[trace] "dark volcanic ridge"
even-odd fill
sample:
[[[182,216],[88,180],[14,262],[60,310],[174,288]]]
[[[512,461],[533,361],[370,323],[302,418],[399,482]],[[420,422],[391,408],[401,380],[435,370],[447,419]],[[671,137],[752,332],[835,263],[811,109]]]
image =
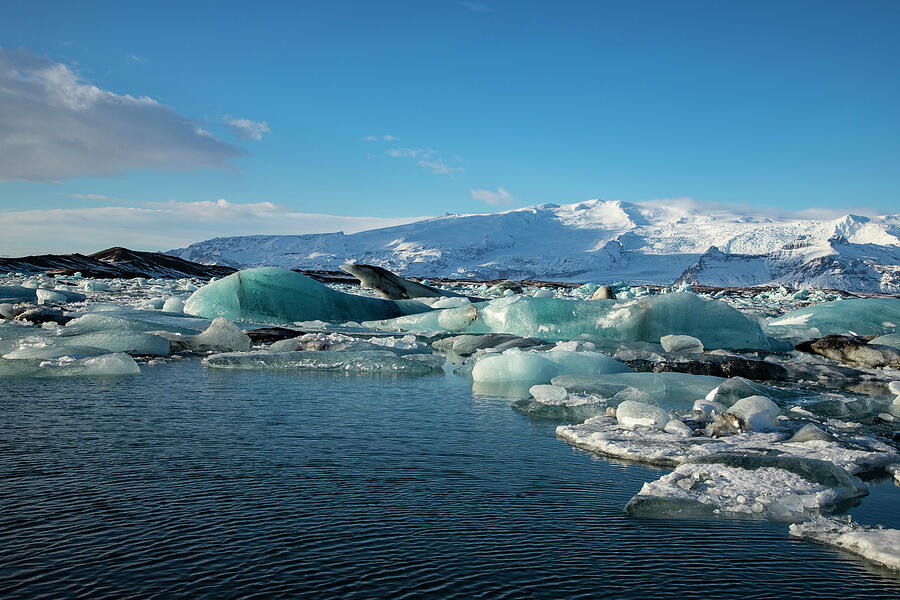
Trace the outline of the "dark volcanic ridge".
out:
[[[80,272],[84,277],[103,278],[180,278],[191,277],[204,279],[226,276],[236,271],[233,267],[200,264],[162,253],[136,251],[121,247],[113,247],[96,253],[85,255],[79,253],[56,255],[50,254],[12,258],[0,258],[0,272],[16,272],[25,274],[70,275]]]

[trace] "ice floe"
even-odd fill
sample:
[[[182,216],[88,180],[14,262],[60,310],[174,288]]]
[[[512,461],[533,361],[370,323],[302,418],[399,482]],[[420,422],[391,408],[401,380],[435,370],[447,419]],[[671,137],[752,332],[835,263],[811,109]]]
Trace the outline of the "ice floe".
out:
[[[814,541],[856,554],[868,560],[900,572],[900,530],[858,525],[848,518],[819,518],[805,522],[790,524],[789,531],[791,536]]]

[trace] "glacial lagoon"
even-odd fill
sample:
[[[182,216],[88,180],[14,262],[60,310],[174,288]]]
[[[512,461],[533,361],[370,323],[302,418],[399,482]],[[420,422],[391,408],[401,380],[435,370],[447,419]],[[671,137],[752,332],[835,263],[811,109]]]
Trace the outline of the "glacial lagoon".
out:
[[[824,523],[855,533],[900,530],[900,489],[885,468],[900,462],[890,437],[893,369],[863,369],[865,381],[847,385],[848,369],[826,359],[768,347],[764,353],[776,367],[817,371],[820,382],[761,381],[685,373],[633,373],[631,366],[650,359],[675,360],[662,347],[646,340],[562,341],[485,353],[477,349],[446,364],[434,351],[461,331],[400,332],[395,321],[378,330],[358,323],[280,322],[305,337],[248,342],[231,323],[178,313],[172,298],[188,301],[202,282],[168,280],[88,282],[19,277],[8,283],[60,287],[74,295],[55,309],[72,320],[57,326],[10,319],[0,322],[2,359],[0,448],[0,596],[20,598],[425,597],[688,597],[898,597],[900,582],[896,569],[789,529],[791,523]],[[754,465],[747,473],[771,473],[799,486],[789,494],[764,487],[737,501],[714,486],[728,478],[679,487],[699,470],[726,476],[698,458],[693,443],[717,448],[715,456],[775,456],[770,466]],[[674,478],[673,489],[702,511],[675,511],[651,503],[651,514],[625,510],[633,500]],[[789,314],[799,299],[778,290],[728,302],[746,314]],[[736,431],[711,431],[730,422],[715,421],[717,401],[742,419]],[[761,395],[777,406],[771,415],[759,401],[741,413],[741,398]],[[785,323],[794,337],[818,322],[801,316]],[[557,302],[580,302],[591,291],[556,290]],[[508,294],[493,300],[482,290],[497,314],[511,304]],[[475,326],[451,314],[442,324]],[[727,349],[712,356],[759,356]],[[840,470],[842,486],[819,463]],[[848,302],[819,293],[818,302]],[[241,328],[276,324],[239,322]]]

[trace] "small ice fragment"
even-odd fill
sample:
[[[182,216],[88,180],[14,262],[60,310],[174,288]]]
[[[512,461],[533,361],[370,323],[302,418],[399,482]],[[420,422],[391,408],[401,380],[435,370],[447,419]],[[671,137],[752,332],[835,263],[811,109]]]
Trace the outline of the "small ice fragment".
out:
[[[900,570],[900,530],[877,527],[868,527],[857,524],[848,519],[820,518],[808,522],[790,524],[789,531],[791,536],[815,541],[855,553],[871,561],[895,570]]]
[[[545,384],[540,384],[532,386],[529,391],[537,401],[548,404],[560,404],[565,400],[568,395],[566,389],[558,386]]]
[[[703,343],[696,337],[685,335],[667,335],[660,338],[660,343],[666,352],[700,353],[704,351]]]
[[[685,437],[691,437],[693,434],[692,430],[679,419],[672,419],[665,425],[664,430],[667,432]]]
[[[804,426],[795,432],[792,437],[787,440],[788,443],[800,443],[814,441],[825,441],[829,442],[834,441],[835,438],[815,425],[811,423]]]
[[[764,396],[749,396],[740,400],[728,409],[728,412],[740,416],[745,424],[748,431],[767,431],[780,428],[777,420],[780,410],[776,404]]]
[[[669,420],[668,413],[659,407],[642,402],[631,400],[626,400],[618,405],[616,412],[616,417],[619,424],[628,428],[643,427],[658,429],[663,429]]]
[[[180,298],[176,297],[171,297],[166,299],[161,309],[166,312],[179,313],[183,313],[184,306],[184,302]]]
[[[726,412],[726,408],[720,403],[713,401],[714,400],[698,399],[693,406],[693,410],[698,410],[703,412],[704,416],[709,417],[714,413],[717,414],[723,414]],[[714,393],[714,389],[711,393]]]

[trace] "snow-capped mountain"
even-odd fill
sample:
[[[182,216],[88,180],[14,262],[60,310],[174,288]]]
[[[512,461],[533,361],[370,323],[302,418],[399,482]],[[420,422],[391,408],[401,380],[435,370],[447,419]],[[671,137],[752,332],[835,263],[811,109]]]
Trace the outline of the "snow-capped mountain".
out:
[[[869,217],[849,215],[836,219],[777,217],[678,203],[631,204],[619,201],[594,200],[560,206],[549,204],[492,214],[448,215],[407,224],[352,234],[270,235],[215,238],[167,253],[195,262],[240,268],[265,265],[293,268],[335,270],[342,263],[354,262],[378,265],[409,276],[562,280],[607,282],[616,281],[667,283],[681,279],[709,285],[753,285],[777,283],[794,286],[889,292],[900,292],[900,215]]]

